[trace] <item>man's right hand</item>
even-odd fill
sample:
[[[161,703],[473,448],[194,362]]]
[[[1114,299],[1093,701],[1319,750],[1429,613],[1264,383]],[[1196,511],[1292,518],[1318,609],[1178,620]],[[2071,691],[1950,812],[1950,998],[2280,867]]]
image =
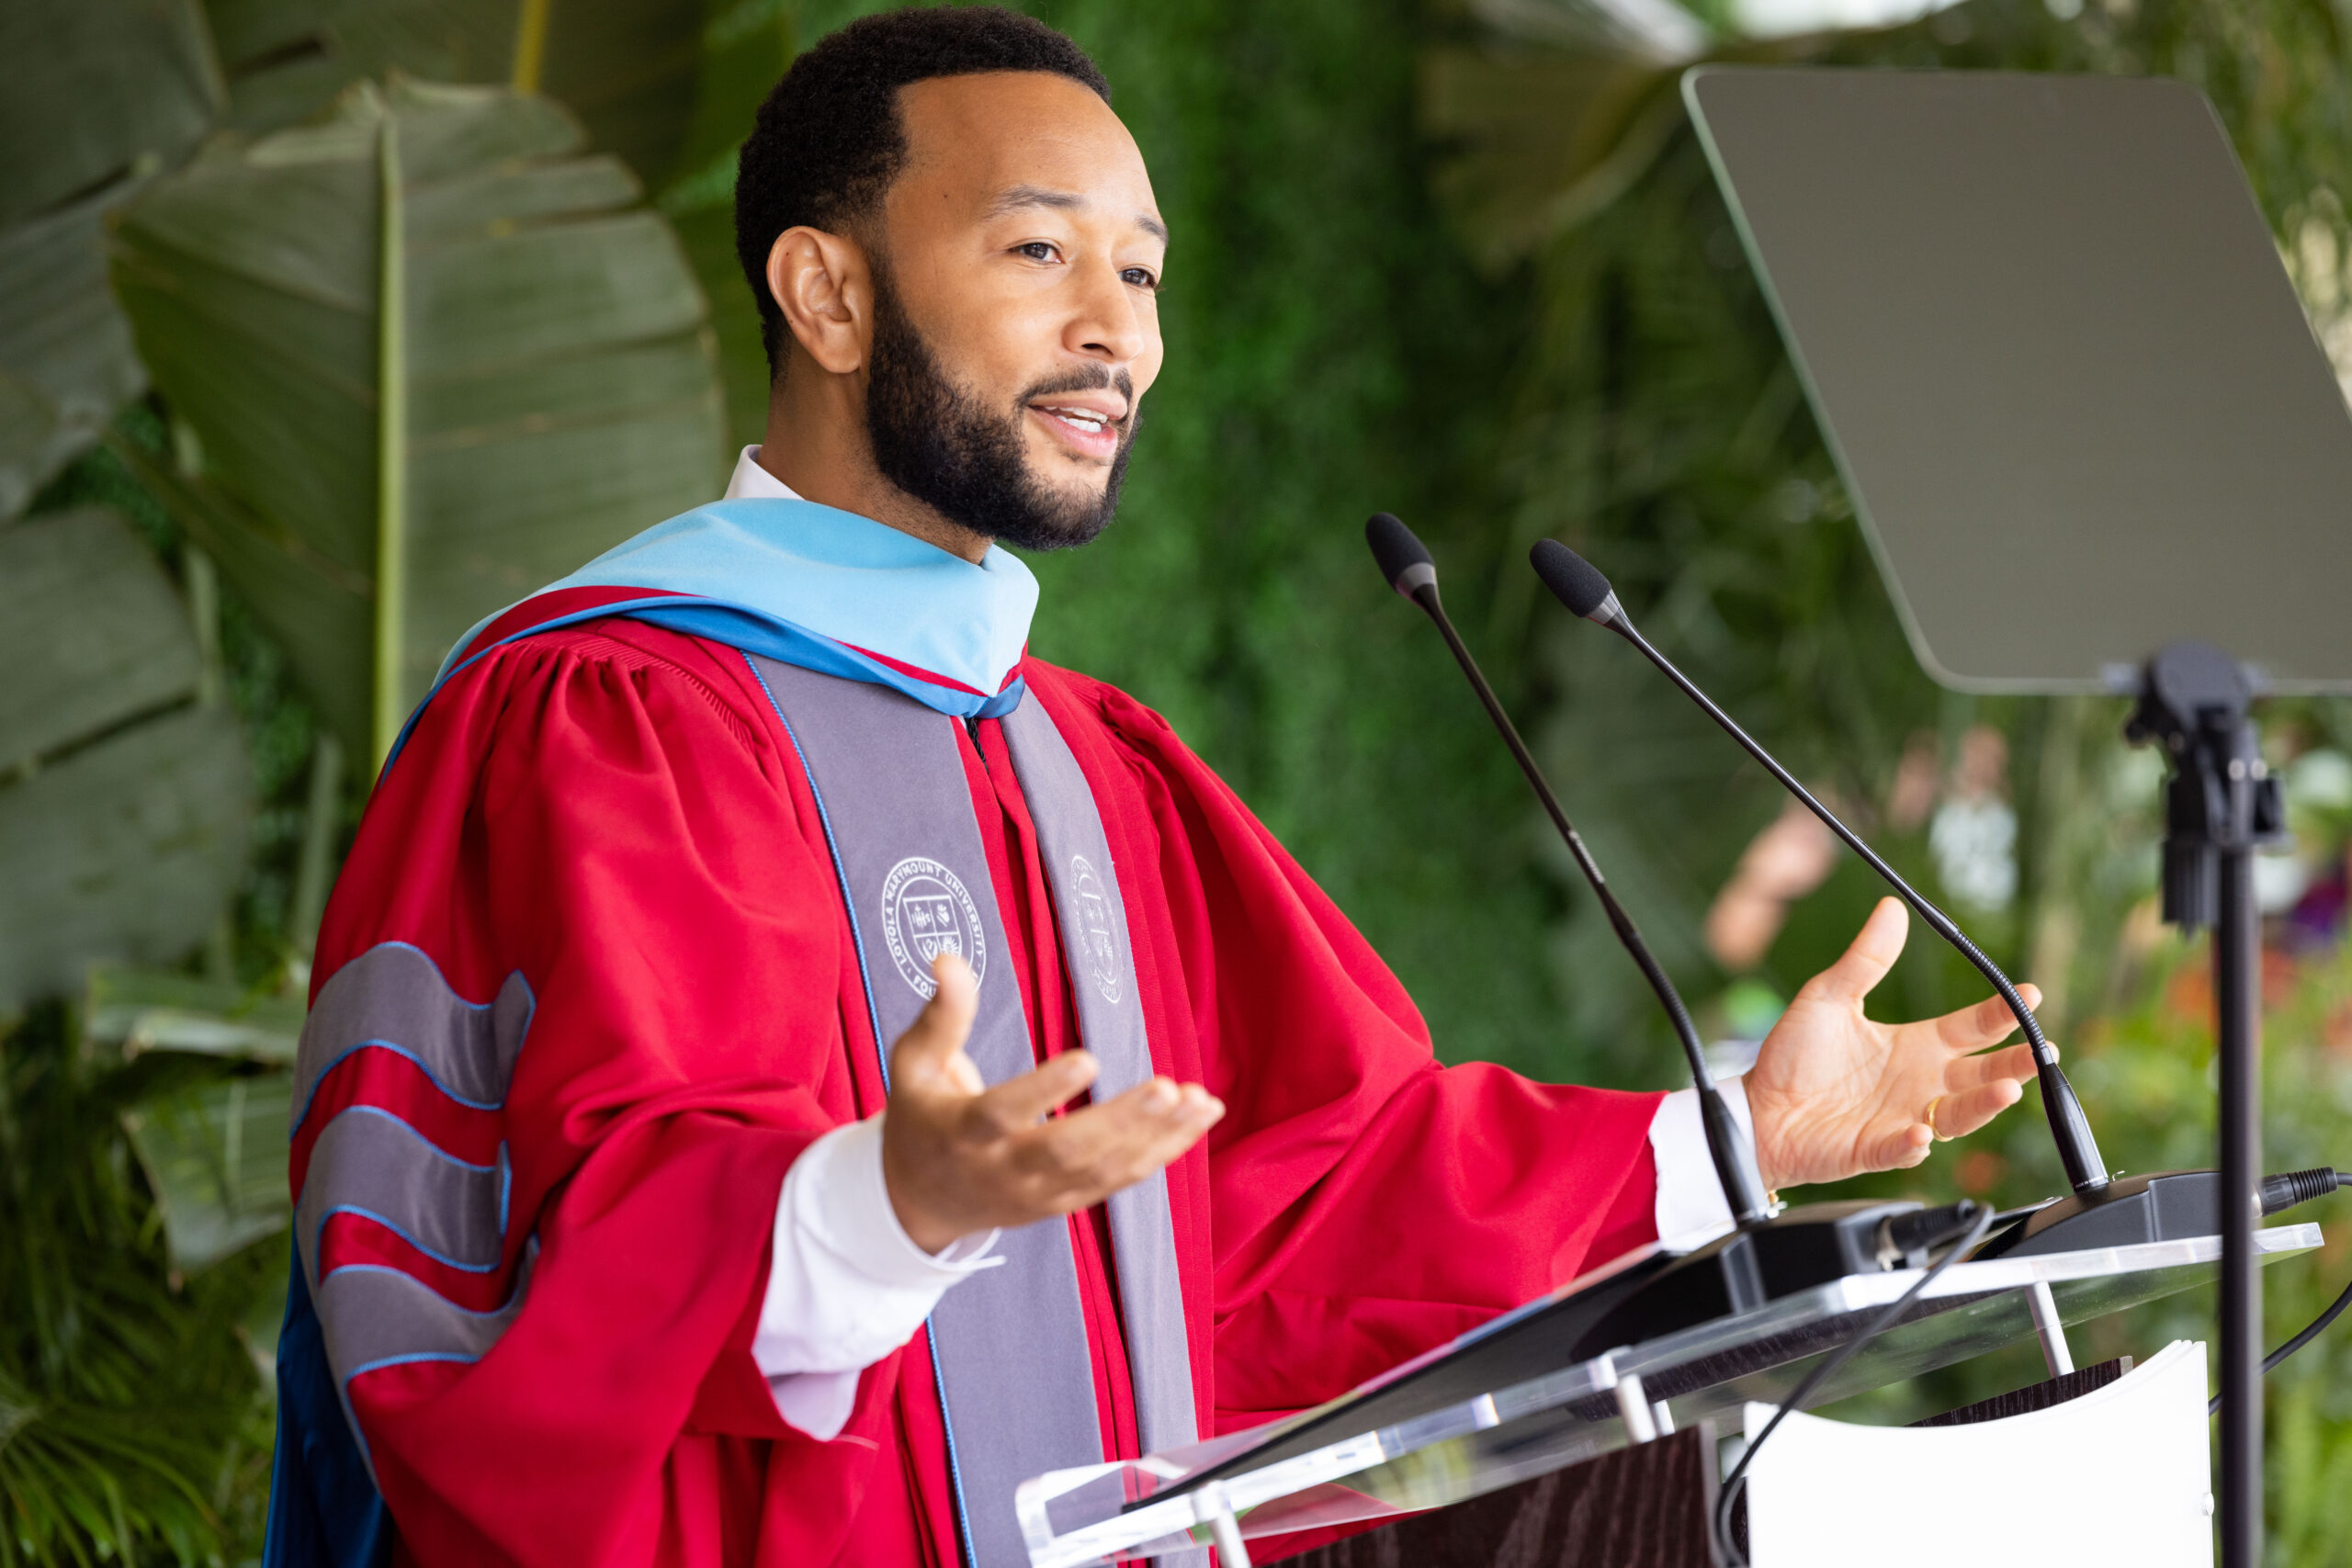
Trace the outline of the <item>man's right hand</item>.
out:
[[[964,1235],[996,1227],[1009,1228],[1084,1209],[1162,1168],[1197,1141],[1224,1113],[1224,1106],[1203,1088],[1157,1077],[1109,1101],[1051,1119],[1047,1113],[1093,1084],[1099,1067],[1086,1051],[1068,1051],[1016,1079],[988,1089],[963,1048],[976,1014],[977,985],[966,963],[944,953],[933,965],[938,990],[915,1022],[893,1045],[890,1098],[883,1117],[883,1165],[887,1187],[900,1224],[918,1247],[934,1254]]]

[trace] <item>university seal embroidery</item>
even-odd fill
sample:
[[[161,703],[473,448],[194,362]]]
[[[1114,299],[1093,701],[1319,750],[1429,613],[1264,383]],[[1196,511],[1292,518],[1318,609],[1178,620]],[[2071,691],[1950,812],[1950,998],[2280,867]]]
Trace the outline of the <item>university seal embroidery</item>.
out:
[[[1108,894],[1089,861],[1081,855],[1071,857],[1072,883],[1082,929],[1078,937],[1085,968],[1106,1001],[1116,1003],[1120,998],[1120,976]]]
[[[910,857],[897,863],[885,880],[881,899],[886,942],[899,973],[917,993],[928,1000],[937,989],[931,972],[933,962],[943,953],[956,953],[970,965],[977,985],[985,976],[986,953],[979,911],[963,884],[946,866],[926,857]]]

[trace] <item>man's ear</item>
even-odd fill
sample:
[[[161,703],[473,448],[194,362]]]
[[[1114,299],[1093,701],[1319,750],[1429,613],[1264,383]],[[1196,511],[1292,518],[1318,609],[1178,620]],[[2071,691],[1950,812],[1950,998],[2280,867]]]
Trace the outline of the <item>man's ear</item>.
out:
[[[836,375],[854,373],[864,366],[871,338],[873,293],[870,270],[862,247],[848,238],[802,225],[783,231],[770,249],[765,282],[799,346],[823,369]]]

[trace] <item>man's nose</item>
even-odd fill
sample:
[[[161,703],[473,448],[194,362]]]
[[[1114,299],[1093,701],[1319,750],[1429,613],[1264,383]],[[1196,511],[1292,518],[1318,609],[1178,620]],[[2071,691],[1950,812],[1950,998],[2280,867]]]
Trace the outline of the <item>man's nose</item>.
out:
[[[1153,330],[1136,297],[1136,290],[1124,280],[1116,265],[1108,262],[1080,268],[1077,306],[1066,330],[1066,344],[1075,352],[1112,365],[1125,365],[1142,356],[1152,339]]]

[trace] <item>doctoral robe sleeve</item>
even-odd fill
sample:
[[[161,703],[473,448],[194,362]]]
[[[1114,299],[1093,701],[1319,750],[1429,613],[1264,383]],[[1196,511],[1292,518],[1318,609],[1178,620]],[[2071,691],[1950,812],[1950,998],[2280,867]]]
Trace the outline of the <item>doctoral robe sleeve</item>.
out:
[[[1170,1179],[1205,1186],[1212,1270],[1214,1421],[1227,1430],[1316,1404],[1654,1236],[1655,1173],[1647,1135],[1661,1096],[1538,1084],[1487,1063],[1442,1067],[1417,1009],[1361,935],[1238,799],[1153,713],[1111,688],[1052,671],[1035,682],[1080,727],[1099,722],[1111,743],[1091,753],[1099,792],[1120,799],[1127,849],[1165,897],[1165,926],[1128,893],[1139,956],[1152,962],[1178,1048],[1228,1108],[1193,1168]]]
[[[841,1442],[818,1444],[784,1422],[750,1353],[782,1181],[803,1147],[865,1111],[844,1053],[839,901],[792,773],[710,681],[591,632],[554,634],[502,649],[436,695],[371,802],[322,933],[322,997],[341,969],[391,953],[407,988],[371,1004],[395,1017],[434,982],[517,1031],[508,1082],[492,1100],[419,1070],[414,1053],[350,1049],[323,1074],[306,1121],[359,1104],[402,1120],[446,1156],[498,1172],[496,1267],[469,1273],[358,1212],[332,1213],[319,1235],[320,1314],[329,1344],[366,1345],[366,1369],[341,1368],[348,1404],[404,1544],[418,1561],[548,1563],[719,1560],[718,1488],[729,1442],[772,1439],[767,1464],[800,1466],[796,1531],[812,1543],[839,1536],[864,1489],[896,1378],[897,1353],[866,1370]],[[399,1278],[371,1282],[354,1295],[333,1278],[350,1268]],[[316,1178],[298,1132],[295,1184]]]

